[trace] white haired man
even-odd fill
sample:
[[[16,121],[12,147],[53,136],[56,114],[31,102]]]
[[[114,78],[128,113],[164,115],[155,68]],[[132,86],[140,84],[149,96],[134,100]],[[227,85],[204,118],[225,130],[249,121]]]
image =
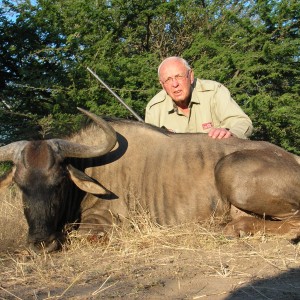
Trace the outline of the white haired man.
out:
[[[235,101],[233,100],[229,91],[225,86],[215,81],[209,80],[195,79],[193,71],[185,59],[178,57],[167,57],[160,65],[158,69],[158,74],[160,83],[163,89],[148,102],[146,109],[145,122],[160,127],[164,127],[171,131],[179,133],[191,132],[196,132],[207,133],[210,137],[219,139],[226,138],[233,136],[246,139],[250,136],[253,130],[252,122]]]

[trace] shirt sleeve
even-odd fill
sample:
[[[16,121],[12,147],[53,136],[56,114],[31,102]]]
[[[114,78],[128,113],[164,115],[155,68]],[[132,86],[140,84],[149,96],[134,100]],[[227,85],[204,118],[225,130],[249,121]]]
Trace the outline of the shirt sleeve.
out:
[[[150,108],[152,107],[148,104],[146,107],[145,114],[145,122],[156,126],[159,126],[159,119],[157,118],[155,113],[153,109]]]
[[[231,132],[231,133],[237,137],[245,139],[249,137],[252,133],[253,129],[252,123],[250,119],[243,111],[240,107],[232,98],[229,91],[226,87],[219,83],[219,85],[214,96],[215,104],[216,119],[220,122],[218,127],[224,128],[228,128]]]
[[[165,100],[166,96],[166,92],[163,90],[162,90],[152,98],[148,103],[145,110],[145,122],[153,125],[159,127],[161,126],[161,122],[160,118],[161,112],[160,104]]]

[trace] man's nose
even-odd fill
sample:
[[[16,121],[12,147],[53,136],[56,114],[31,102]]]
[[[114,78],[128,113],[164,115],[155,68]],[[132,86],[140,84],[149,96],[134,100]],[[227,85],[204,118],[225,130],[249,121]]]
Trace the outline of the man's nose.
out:
[[[173,87],[177,87],[179,84],[179,82],[176,77],[174,78],[172,78],[172,85]]]

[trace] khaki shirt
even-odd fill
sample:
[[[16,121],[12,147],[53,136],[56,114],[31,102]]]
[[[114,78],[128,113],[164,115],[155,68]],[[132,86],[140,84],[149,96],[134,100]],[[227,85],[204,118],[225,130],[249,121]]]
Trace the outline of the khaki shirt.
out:
[[[177,107],[169,95],[163,90],[150,100],[146,107],[145,122],[160,127],[165,127],[172,132],[183,133],[188,132],[193,133],[197,132],[208,133],[212,127],[219,128],[228,128],[234,136],[245,139],[251,135],[253,129],[251,120],[231,97],[229,90],[224,86],[217,82],[209,80],[203,80],[197,79],[192,94],[191,100],[189,105],[190,111],[189,116],[185,116]]]

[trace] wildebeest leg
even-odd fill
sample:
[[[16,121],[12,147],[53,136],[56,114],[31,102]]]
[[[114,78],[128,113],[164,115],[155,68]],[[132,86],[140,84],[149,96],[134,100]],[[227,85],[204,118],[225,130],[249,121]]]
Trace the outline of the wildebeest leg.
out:
[[[116,203],[112,200],[105,200],[92,195],[87,195],[87,198],[82,202],[81,207],[81,218],[80,225],[78,229],[78,233],[82,236],[86,236],[88,240],[92,241],[101,240],[105,237],[111,232],[114,227],[114,225],[124,221],[124,217],[126,214],[126,206],[123,207],[120,202]],[[114,205],[117,205],[118,210],[114,209]],[[117,210],[118,214],[115,213]]]
[[[85,236],[89,240],[93,241],[97,239],[101,238],[107,234],[111,229],[112,225],[114,221],[114,218],[109,208],[109,203],[104,203],[105,200],[97,199],[96,197],[88,195],[86,199],[82,202],[81,207],[81,216],[80,225],[78,229],[79,236]]]
[[[245,150],[233,153],[223,158],[217,165],[215,169],[216,180],[216,184],[222,198],[238,208],[261,219],[253,217],[241,217],[237,218],[233,217],[233,221],[227,225],[226,231],[234,235],[239,235],[240,230],[246,233],[252,233],[258,231],[283,234],[283,233],[300,231],[300,166],[296,161],[293,156],[279,149],[272,152],[264,150]]]
[[[300,220],[294,220],[276,221],[266,220],[258,218],[251,216],[242,216],[228,223],[224,230],[224,235],[229,236],[241,237],[245,235],[250,235],[254,234],[258,232],[265,233],[269,233],[283,235],[287,233],[292,234],[296,237],[299,237]]]

